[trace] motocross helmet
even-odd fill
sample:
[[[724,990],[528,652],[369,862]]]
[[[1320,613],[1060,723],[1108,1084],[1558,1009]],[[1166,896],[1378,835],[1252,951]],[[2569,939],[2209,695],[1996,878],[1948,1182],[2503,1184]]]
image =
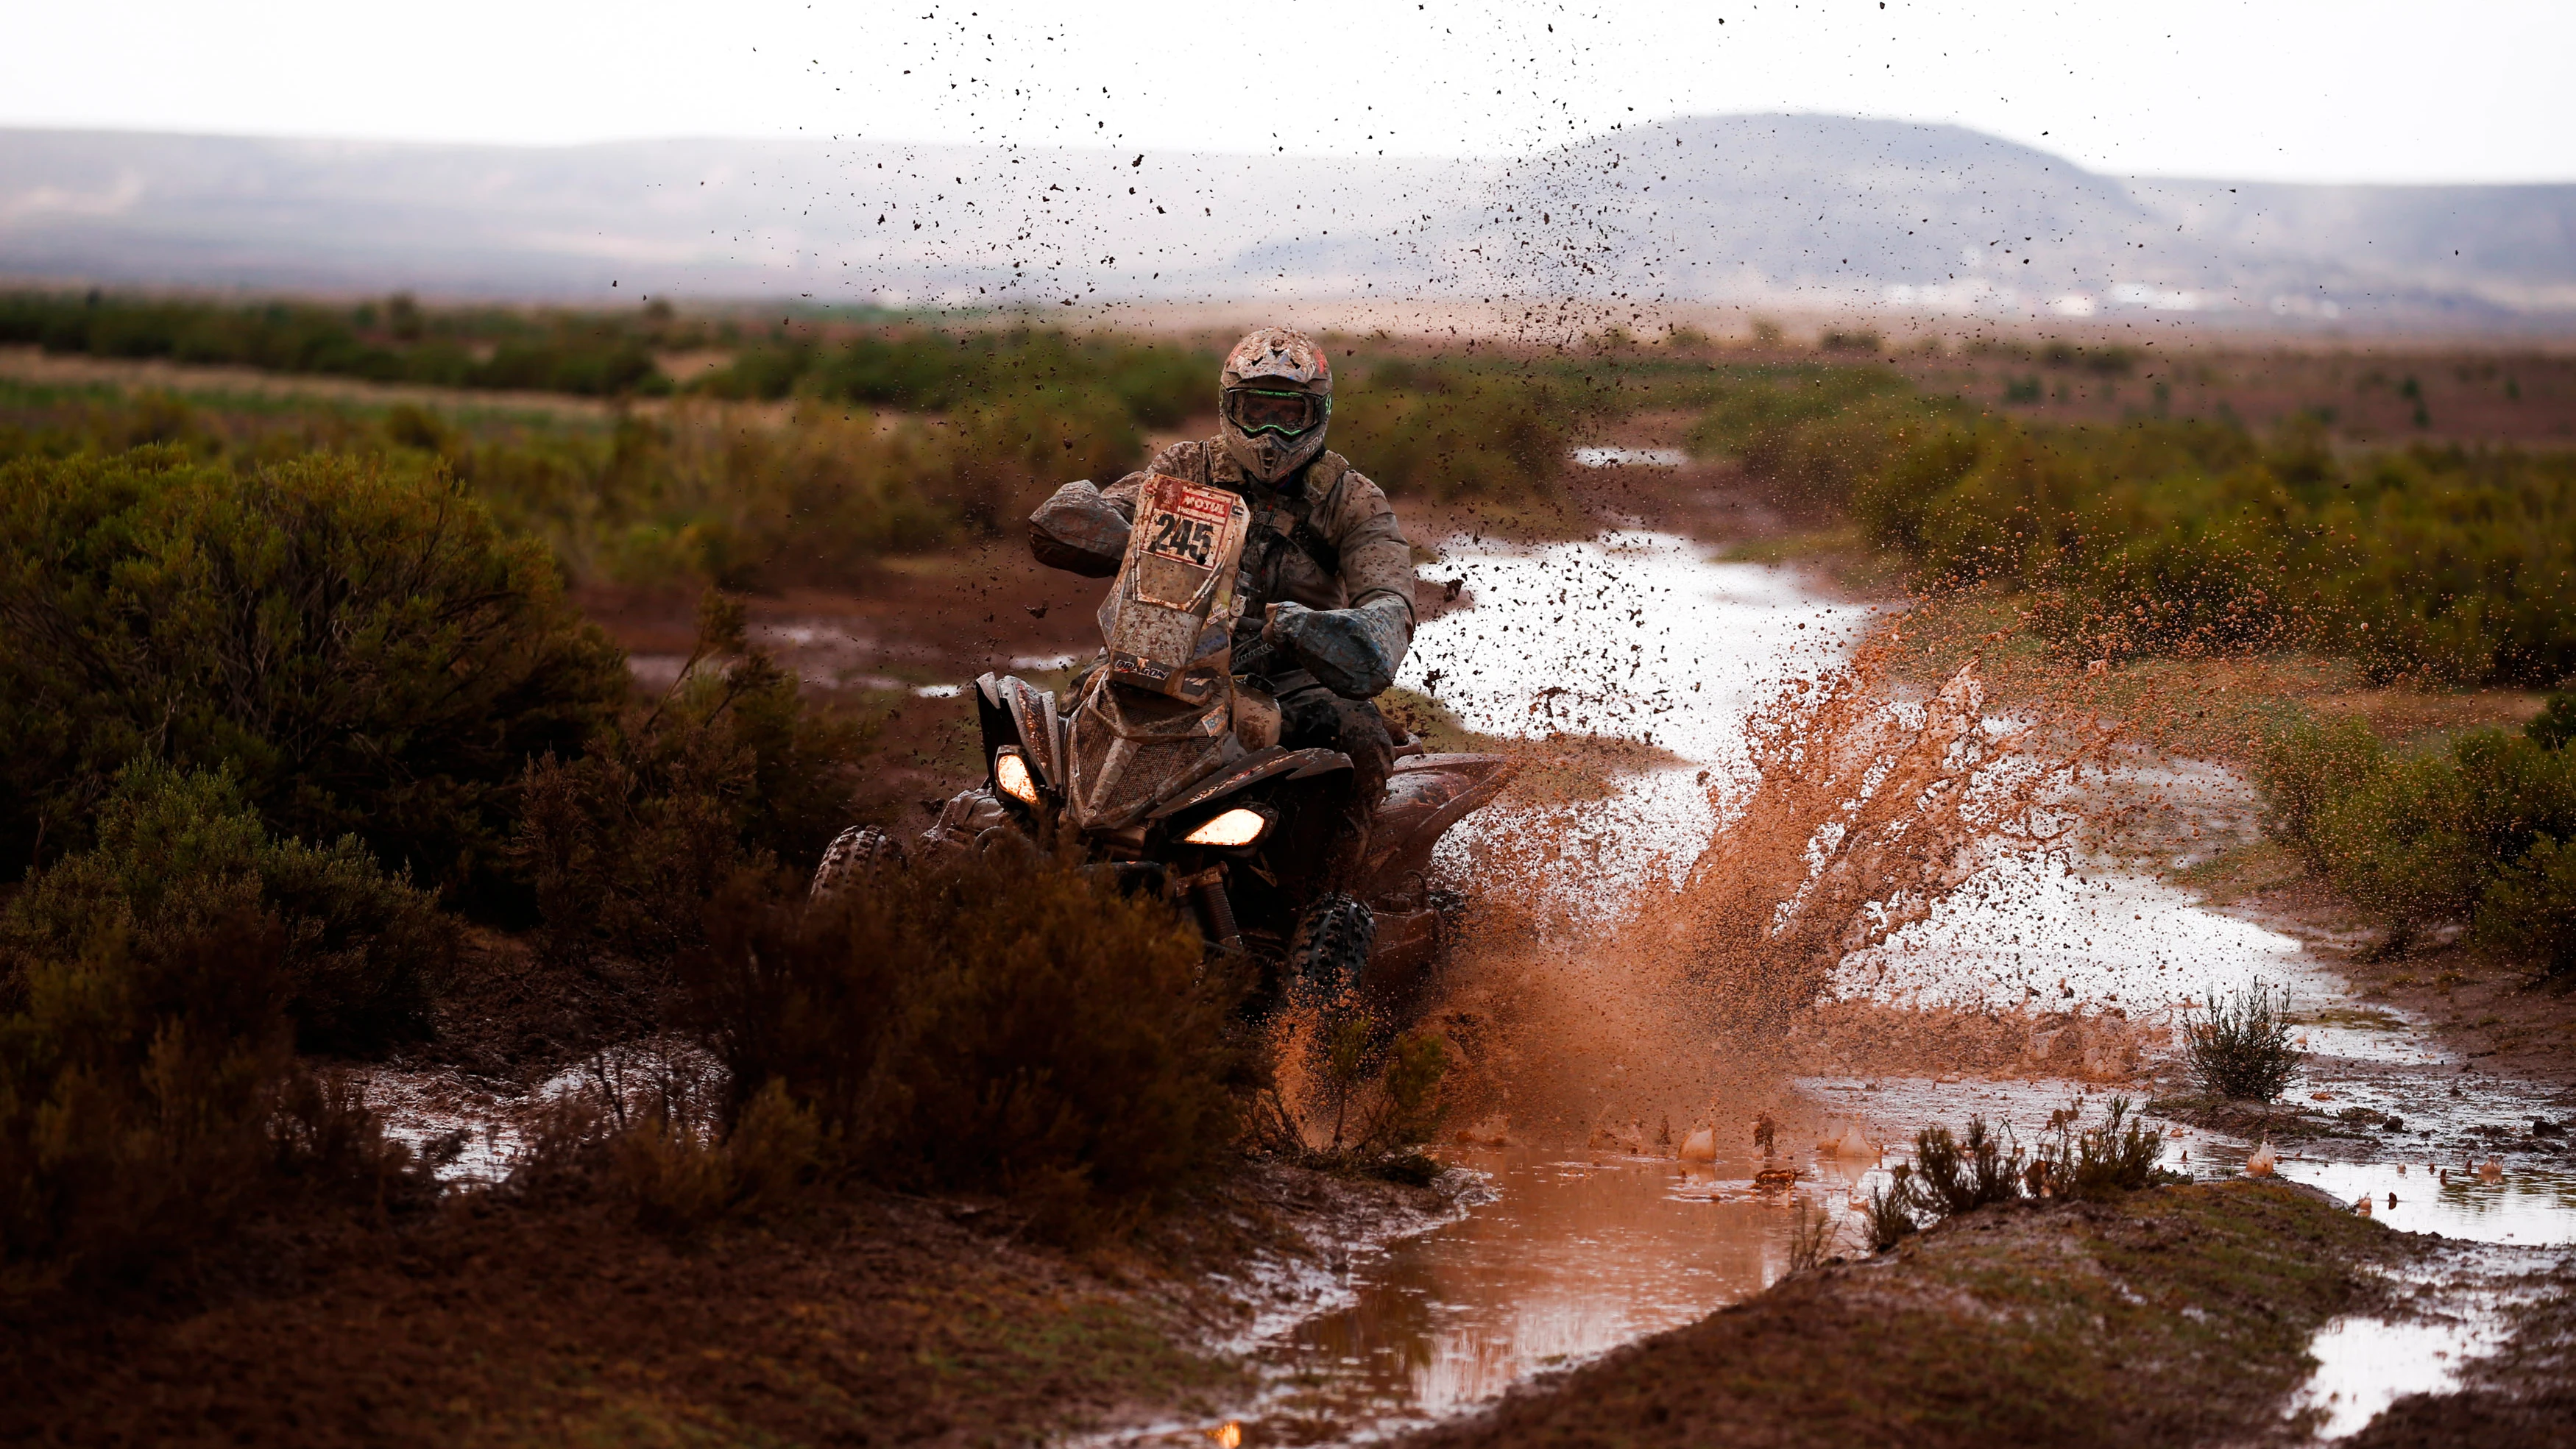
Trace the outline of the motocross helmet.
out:
[[[1245,336],[1226,357],[1221,376],[1221,432],[1226,451],[1248,475],[1272,485],[1322,452],[1331,410],[1331,374],[1325,349],[1299,332],[1267,327]]]

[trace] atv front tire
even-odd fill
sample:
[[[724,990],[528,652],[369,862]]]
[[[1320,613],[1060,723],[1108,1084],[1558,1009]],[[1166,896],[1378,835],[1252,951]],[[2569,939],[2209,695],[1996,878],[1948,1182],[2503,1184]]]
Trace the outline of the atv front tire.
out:
[[[901,863],[904,855],[900,844],[887,832],[873,825],[850,827],[831,843],[818,866],[808,894],[816,902],[830,899],[857,878],[883,866]]]
[[[1360,982],[1375,942],[1375,921],[1369,906],[1347,895],[1331,894],[1312,902],[1301,918],[1289,955],[1288,976],[1294,991],[1319,1004],[1337,1001]]]

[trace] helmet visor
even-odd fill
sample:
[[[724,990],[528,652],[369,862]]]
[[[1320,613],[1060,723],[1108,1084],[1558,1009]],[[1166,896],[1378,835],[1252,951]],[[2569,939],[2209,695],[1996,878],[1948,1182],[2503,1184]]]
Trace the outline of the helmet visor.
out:
[[[1323,400],[1307,392],[1249,387],[1237,387],[1224,391],[1223,400],[1227,420],[1247,435],[1271,433],[1293,439],[1321,424],[1327,411]]]

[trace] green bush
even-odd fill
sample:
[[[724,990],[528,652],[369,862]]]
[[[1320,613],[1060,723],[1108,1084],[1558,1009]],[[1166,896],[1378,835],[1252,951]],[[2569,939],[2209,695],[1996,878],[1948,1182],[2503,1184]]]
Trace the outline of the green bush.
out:
[[[248,1214],[275,1214],[305,1202],[382,1203],[424,1198],[431,1187],[406,1150],[389,1144],[352,1089],[298,1069],[286,1016],[288,929],[274,913],[235,908],[145,941],[101,930],[73,954],[19,960],[0,993],[0,1263],[10,1279],[0,1289],[133,1282],[172,1260],[217,1245]]]
[[[1852,401],[1834,422],[1761,429],[1714,411],[1694,438],[1741,436],[1749,469],[1814,493],[1847,496],[1868,537],[1910,559],[1919,585],[1942,588],[1992,580],[2029,592],[2041,630],[2087,657],[2138,652],[2189,654],[2305,643],[2347,652],[2380,680],[2411,676],[2447,683],[2554,683],[2576,670],[2576,456],[2421,446],[2348,462],[2336,459],[2313,419],[2294,421],[2266,445],[2233,424],[2140,420],[2109,428],[2035,428],[2004,419],[1904,421],[1898,404]],[[1822,467],[1775,455],[1810,429],[1853,429],[1856,441],[1823,455],[1849,467]]]
[[[2379,952],[2403,952],[2425,924],[2476,919],[2482,937],[2517,956],[2559,968],[2568,947],[2562,931],[2563,847],[2576,838],[2576,749],[2543,745],[2552,728],[2545,719],[2524,735],[2491,729],[2466,731],[2437,748],[2407,755],[2389,751],[2357,720],[2326,726],[2303,720],[2267,741],[2259,772],[2268,830],[2297,849],[2311,869],[2385,924]]]
[[[504,539],[480,504],[434,474],[411,478],[370,462],[315,454],[244,477],[156,448],[115,456],[21,461],[0,469],[0,628],[12,643],[0,660],[0,867],[16,872],[87,844],[90,812],[121,768],[148,755],[192,771],[226,771],[278,834],[312,840],[355,834],[382,859],[437,887],[485,880],[507,835],[511,783],[529,756],[575,750],[629,691],[621,653],[569,607],[541,547]]]
[[[1035,503],[1069,478],[1090,478],[1106,484],[1145,462],[1143,441],[1127,411],[1114,396],[1099,387],[1050,387],[1015,391],[961,405],[952,418],[943,479],[929,486],[933,498],[969,526],[990,534],[1017,528]]]
[[[2203,1017],[2183,1021],[2186,1056],[2205,1093],[2217,1098],[2271,1102],[2279,1097],[2297,1071],[2299,1052],[2290,1044],[2286,987],[2276,996],[2260,982],[2225,997],[2207,991]]]
[[[2542,836],[2521,857],[2497,873],[2483,893],[2474,919],[2480,941],[2510,958],[2526,962],[2556,976],[2576,976],[2576,841]]]
[[[1880,367],[1752,369],[1721,375],[1706,413],[1691,427],[1685,443],[1696,457],[1731,457],[1781,505],[1801,512],[1843,507],[1891,469],[1910,444],[1950,410],[1913,394],[1900,375]]]
[[[1359,385],[1344,384],[1335,395],[1332,445],[1393,496],[1512,503],[1553,497],[1561,485],[1581,418],[1571,394],[1547,378],[1518,371],[1393,362],[1377,368]]]
[[[824,1170],[904,1189],[1002,1193],[1014,1201],[1042,1234],[1067,1240],[1114,1231],[1203,1182],[1235,1154],[1251,1058],[1233,1015],[1244,985],[1226,971],[1203,968],[1198,937],[1161,901],[1126,898],[1098,874],[1016,843],[945,870],[880,870],[829,905],[765,905],[741,896],[710,917],[711,945],[687,958],[688,1020],[728,1069],[738,1125],[768,1091],[814,1118]]]
[[[156,761],[142,760],[125,767],[97,813],[94,847],[35,873],[0,915],[0,981],[10,980],[39,962],[75,960],[101,938],[117,940],[154,959],[175,959],[229,920],[263,918],[274,922],[284,1011],[307,1051],[366,1052],[426,1034],[426,996],[452,960],[456,933],[426,894],[388,876],[352,836],[327,849],[272,838],[229,779],[218,775],[186,775]]]

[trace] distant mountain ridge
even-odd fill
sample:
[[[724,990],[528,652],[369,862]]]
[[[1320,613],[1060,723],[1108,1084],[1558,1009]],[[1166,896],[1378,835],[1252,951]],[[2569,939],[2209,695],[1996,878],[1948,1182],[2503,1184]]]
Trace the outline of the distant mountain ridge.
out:
[[[78,131],[0,130],[0,277],[19,283],[384,292],[598,301],[666,292],[692,298],[770,297],[911,307],[1309,298],[1500,302],[1568,296],[2078,318],[2152,313],[2274,323],[2561,330],[2576,326],[2576,186],[2334,186],[2103,177],[2047,153],[1959,127],[1809,115],[1691,117],[1633,126],[1528,157],[1472,160],[1152,154],[874,142],[657,141],[549,148],[308,141]]]

